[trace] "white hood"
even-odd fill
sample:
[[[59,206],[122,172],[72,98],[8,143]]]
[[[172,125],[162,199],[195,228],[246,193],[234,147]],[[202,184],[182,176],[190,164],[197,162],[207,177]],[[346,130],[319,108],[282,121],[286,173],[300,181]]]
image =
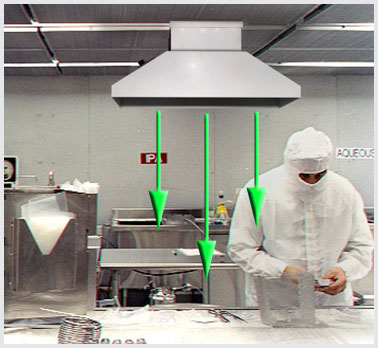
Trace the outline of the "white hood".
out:
[[[164,53],[116,83],[112,87],[112,96],[120,106],[177,106],[182,107],[195,106],[199,107],[208,106],[214,107],[241,106],[270,106],[281,107],[301,97],[301,87],[249,53],[241,51],[241,34],[242,22],[171,22],[171,50]]]
[[[329,137],[322,132],[315,130],[312,126],[290,136],[288,140],[286,148],[284,152],[284,162],[288,181],[289,189],[302,200],[311,199],[319,194],[325,189],[328,179],[328,175],[323,176],[316,184],[309,184],[300,179],[299,173],[317,173],[329,169],[332,158],[333,146]]]

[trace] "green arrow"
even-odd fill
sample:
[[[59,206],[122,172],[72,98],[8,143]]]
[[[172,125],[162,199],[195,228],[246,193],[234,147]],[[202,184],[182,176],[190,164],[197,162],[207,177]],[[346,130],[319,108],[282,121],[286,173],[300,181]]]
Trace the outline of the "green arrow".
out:
[[[159,230],[161,222],[167,197],[168,191],[161,190],[161,165],[160,134],[160,113],[159,109],[156,113],[156,190],[150,190],[149,193],[154,212],[157,226]]]
[[[212,259],[215,248],[216,241],[208,241],[209,235],[209,115],[205,113],[204,124],[204,169],[205,167],[204,174],[204,203],[205,225],[205,240],[201,241],[197,241],[197,243],[201,258],[206,278],[208,278],[208,274],[209,272]]]
[[[249,198],[255,221],[257,227],[259,218],[263,203],[266,190],[267,189],[258,187],[259,159],[259,121],[258,119],[259,113],[255,111],[255,156],[254,160],[255,168],[255,179],[254,177],[255,187],[253,188],[247,188]]]

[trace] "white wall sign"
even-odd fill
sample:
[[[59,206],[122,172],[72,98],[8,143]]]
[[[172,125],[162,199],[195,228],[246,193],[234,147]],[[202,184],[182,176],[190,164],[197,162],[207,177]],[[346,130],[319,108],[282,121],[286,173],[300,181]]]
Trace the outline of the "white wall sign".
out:
[[[336,148],[336,152],[335,155],[336,159],[374,159],[374,148]]]

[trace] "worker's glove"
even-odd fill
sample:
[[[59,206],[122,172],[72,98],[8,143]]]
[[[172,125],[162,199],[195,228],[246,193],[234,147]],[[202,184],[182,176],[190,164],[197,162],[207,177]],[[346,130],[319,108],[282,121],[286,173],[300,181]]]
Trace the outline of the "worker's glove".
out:
[[[339,267],[334,267],[330,269],[320,278],[327,279],[329,279],[330,283],[328,286],[318,286],[317,285],[316,290],[326,293],[330,295],[335,295],[341,292],[345,289],[346,285],[346,281],[347,281],[345,273],[343,269]]]

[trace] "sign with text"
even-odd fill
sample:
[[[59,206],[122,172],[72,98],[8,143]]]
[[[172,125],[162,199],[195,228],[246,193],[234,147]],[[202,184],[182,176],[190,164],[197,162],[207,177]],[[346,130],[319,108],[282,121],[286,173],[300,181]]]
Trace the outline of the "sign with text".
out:
[[[336,152],[335,155],[336,159],[374,159],[374,148],[336,148]]]
[[[141,153],[140,157],[141,163],[142,164],[156,164],[156,160],[157,154],[155,153]],[[167,164],[167,153],[161,153],[161,164]]]

